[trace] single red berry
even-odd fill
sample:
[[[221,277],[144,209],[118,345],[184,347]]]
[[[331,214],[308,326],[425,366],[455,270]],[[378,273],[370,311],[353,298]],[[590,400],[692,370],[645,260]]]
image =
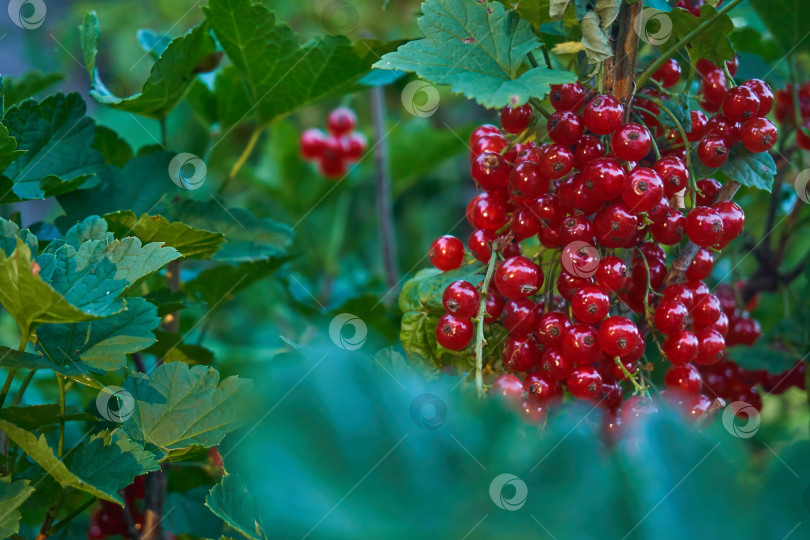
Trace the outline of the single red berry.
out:
[[[564,219],[560,227],[560,235],[563,243],[567,245],[575,241],[581,241],[589,244],[593,244],[593,231],[591,223],[586,217],[580,215],[578,216],[569,216]]]
[[[613,134],[611,140],[611,147],[614,153],[621,159],[628,161],[639,161],[647,156],[652,147],[652,137],[647,127],[637,123],[628,123],[620,126]]]
[[[705,73],[701,86],[705,102],[715,105],[718,109],[722,103],[726,92],[726,78],[723,71],[715,68]],[[715,112],[716,110],[710,112]]]
[[[747,120],[753,117],[758,113],[760,106],[760,101],[756,92],[747,86],[741,85],[727,90],[724,97],[722,105],[724,115],[734,121],[738,122]]]
[[[551,91],[549,95],[549,99],[552,106],[556,111],[576,111],[583,105],[586,95],[586,91],[581,83],[577,82],[559,85],[551,85]]]
[[[514,236],[514,240],[518,242],[535,235],[539,233],[541,225],[539,221],[534,215],[530,209],[526,208],[522,208],[514,212],[512,215],[510,228]]]
[[[504,399],[508,402],[514,404],[519,404],[522,399],[524,390],[522,381],[516,376],[505,372],[494,380],[490,389],[491,394]]]
[[[491,230],[477,229],[469,236],[468,245],[470,251],[477,260],[484,263],[488,263],[491,255],[490,244],[498,239],[495,232]]]
[[[657,173],[663,182],[664,190],[664,194],[669,197],[679,192],[688,186],[689,178],[689,173],[683,160],[674,156],[666,156],[656,161],[652,169]]]
[[[535,401],[542,404],[547,404],[553,400],[559,395],[560,391],[556,382],[549,374],[540,369],[528,373],[524,379],[524,389],[530,397]]]
[[[675,85],[679,81],[681,74],[681,67],[675,59],[669,58],[662,66],[656,70],[652,76],[652,78],[660,82],[663,87],[668,88]]]
[[[517,143],[513,146],[517,154],[514,164],[518,164],[527,161],[531,161],[538,162],[541,154],[539,147],[534,144],[534,142],[529,142],[527,143]]]
[[[722,186],[718,181],[712,178],[706,178],[697,181],[696,185],[700,192],[697,196],[697,201],[698,206],[710,206],[716,195]]]
[[[723,357],[725,353],[725,338],[716,330],[709,328],[697,329],[695,333],[699,343],[697,356],[695,359],[695,363],[703,365],[710,365],[719,362]]]
[[[741,85],[749,88],[754,91],[758,98],[760,103],[759,108],[755,116],[763,117],[771,111],[774,100],[774,95],[769,85],[760,79],[750,79]]]
[[[712,294],[707,294],[702,296],[696,301],[694,306],[690,311],[693,320],[695,325],[701,327],[705,327],[714,323],[719,317],[722,312],[722,307],[718,298]]]
[[[538,164],[542,175],[550,179],[556,179],[564,177],[570,172],[573,167],[573,152],[565,146],[557,144],[552,144],[545,147]]]
[[[650,228],[650,232],[655,240],[665,245],[674,245],[679,243],[682,239],[685,233],[685,218],[679,210],[675,209],[670,209],[665,219],[659,223],[654,223]]]
[[[697,207],[692,209],[686,217],[685,226],[686,233],[690,240],[699,246],[706,247],[714,245],[722,238],[723,232],[723,222],[721,216],[713,209],[709,207]]]
[[[526,130],[531,122],[532,114],[532,108],[530,104],[526,104],[514,108],[508,105],[501,110],[500,117],[501,125],[504,131],[513,134],[519,134]]]
[[[486,151],[477,156],[471,167],[471,176],[484,190],[492,192],[504,191],[507,187],[510,178],[511,168],[503,157],[498,153]]]
[[[641,167],[638,167],[629,173],[622,191],[622,198],[625,203],[631,212],[637,213],[650,211],[659,203],[664,193],[664,185],[662,180],[653,169]]]
[[[692,126],[691,130],[686,132],[687,140],[693,143],[699,141],[704,135],[707,122],[707,117],[702,111],[696,110],[690,112],[690,118]]]
[[[542,403],[540,403],[530,398],[522,400],[518,411],[522,420],[530,425],[537,426],[543,424],[546,420],[546,406]]]
[[[506,204],[501,198],[496,195],[483,192],[474,197],[467,206],[466,213],[467,220],[474,228],[492,230],[497,230],[504,226],[508,221]]]
[[[772,148],[776,142],[778,137],[778,130],[774,124],[766,118],[762,117],[756,117],[748,120],[744,123],[741,129],[740,134],[743,145],[748,150],[755,153],[765,152]]]
[[[537,325],[538,317],[538,306],[529,299],[507,300],[503,309],[503,323],[510,335],[526,335],[534,332]]]
[[[458,280],[449,284],[444,291],[442,299],[443,305],[447,312],[458,317],[472,317],[476,316],[480,305],[480,296],[475,286],[466,281]]]
[[[742,344],[748,346],[752,346],[761,335],[761,329],[758,321],[747,316],[742,317],[734,317],[730,319],[728,332],[726,336],[726,343],[730,346]]]
[[[724,247],[732,240],[740,235],[744,227],[745,217],[744,213],[741,207],[732,201],[720,201],[711,206],[721,217],[723,224],[723,233],[719,245],[720,248]]]
[[[708,135],[699,142],[697,153],[701,162],[708,167],[713,168],[719,167],[727,161],[728,157],[728,148],[725,139],[719,135]]]
[[[300,139],[300,146],[301,156],[307,160],[315,160],[319,158],[323,155],[325,148],[327,135],[321,130],[316,128],[312,128],[302,132]]]
[[[662,196],[662,197],[659,201],[652,209],[647,212],[647,217],[651,222],[656,223],[662,223],[667,217],[669,213],[670,209],[670,205],[669,200],[666,196]]]
[[[695,366],[691,364],[672,365],[667,371],[665,375],[665,385],[667,389],[685,392],[691,394],[695,394],[699,393],[702,386],[702,379],[699,372]]]
[[[574,369],[567,378],[566,382],[569,392],[576,398],[585,400],[597,398],[601,392],[603,381],[601,376],[595,367],[587,366],[582,366]]]
[[[582,171],[582,177],[584,182],[585,188],[591,190],[597,200],[604,202],[614,199],[620,195],[626,179],[626,173],[624,168],[617,160],[610,158],[599,158],[588,163]]]
[[[432,264],[437,268],[443,271],[452,270],[462,265],[464,254],[464,247],[462,242],[456,237],[449,235],[445,235],[434,240],[429,249],[429,258]]]
[[[593,283],[593,281],[589,278],[584,278],[576,277],[563,270],[558,276],[556,282],[556,286],[558,291],[563,298],[570,301],[576,291],[580,288]]]
[[[569,327],[563,336],[561,347],[563,354],[576,364],[585,364],[597,361],[601,350],[598,342],[596,329],[591,325],[582,323],[578,323]]]
[[[708,277],[711,273],[713,269],[713,258],[710,251],[703,246],[698,252],[686,271],[686,279],[699,281]]]
[[[456,351],[462,349],[468,345],[472,339],[474,328],[472,323],[469,318],[457,317],[449,313],[442,316],[439,320],[436,327],[435,333],[437,341],[441,346],[447,349]]]
[[[640,333],[636,325],[627,318],[619,316],[613,316],[603,321],[600,326],[598,332],[598,340],[601,347],[604,352],[612,357],[623,357],[632,353],[638,345],[640,338]]]
[[[494,277],[495,284],[498,290],[503,296],[513,299],[519,299],[535,294],[542,286],[544,278],[542,270],[528,258],[518,256],[506,260],[496,269]]]
[[[559,227],[565,217],[565,213],[556,196],[552,194],[544,194],[537,198],[532,207],[533,213],[540,221],[543,226],[555,229]]]
[[[663,333],[669,335],[674,335],[683,330],[686,324],[686,318],[689,312],[686,306],[678,300],[669,299],[665,299],[660,302],[655,311],[654,318],[654,323],[656,328]]]
[[[128,531],[123,512],[123,508],[115,504],[105,501],[101,501],[100,506],[93,514],[91,518],[91,523],[97,526],[104,535],[108,536],[121,535],[125,535]]]
[[[324,142],[322,153],[317,160],[318,171],[324,176],[331,179],[344,177],[348,170],[348,163],[344,154],[344,151],[339,139],[335,137],[329,136]]]
[[[538,236],[539,241],[545,248],[556,248],[562,246],[563,242],[560,233],[559,226],[552,228],[542,224]]]
[[[529,204],[542,194],[548,192],[549,179],[542,175],[539,164],[532,161],[526,161],[517,165],[512,169],[507,187],[507,191],[514,201],[520,204]]]
[[[355,132],[348,135],[342,136],[340,140],[345,158],[350,161],[355,162],[359,161],[365,152],[367,147],[367,138],[361,133]]]
[[[625,286],[628,276],[628,270],[622,259],[616,256],[611,255],[602,258],[599,262],[597,270],[594,276],[596,282],[603,288],[612,291],[617,291]]]
[[[538,369],[548,374],[550,378],[556,381],[561,381],[566,379],[574,369],[573,363],[557,348],[552,347],[546,349],[542,354]]]
[[[327,120],[327,128],[332,135],[339,136],[347,134],[353,131],[356,125],[357,119],[355,114],[350,108],[340,107],[331,111]]]
[[[571,306],[573,315],[578,321],[590,324],[596,324],[606,317],[610,307],[610,298],[601,288],[595,285],[589,285],[579,289],[573,296],[571,300]]]
[[[606,247],[613,248],[623,247],[628,240],[635,234],[638,226],[638,218],[625,204],[619,203],[605,207],[594,216],[593,227],[594,234],[601,245]]]
[[[561,344],[562,337],[571,324],[567,316],[561,312],[551,311],[540,316],[536,332],[536,335],[541,344],[547,347],[559,347]]]
[[[698,341],[696,337],[692,332],[686,330],[682,330],[672,334],[663,342],[662,349],[666,358],[673,364],[685,364],[692,361],[697,356],[698,348]]]
[[[469,143],[470,147],[475,146],[476,142],[480,139],[485,136],[492,135],[503,137],[500,129],[493,125],[489,124],[485,124],[476,128],[471,134],[469,139]]]
[[[621,422],[625,429],[631,430],[634,429],[652,415],[657,414],[658,410],[652,399],[639,395],[628,397],[621,407]]]
[[[484,322],[488,324],[495,322],[502,315],[505,305],[505,299],[493,288],[489,289],[486,301],[486,310]]]
[[[584,132],[584,124],[580,116],[573,112],[569,111],[558,111],[551,115],[547,123],[547,131],[551,140],[556,143],[566,145],[572,145],[577,144]]]
[[[586,165],[595,160],[604,156],[604,147],[599,139],[591,135],[584,135],[577,141],[574,153],[574,167],[579,170],[583,170]]]
[[[671,284],[662,291],[662,301],[669,300],[674,300],[680,302],[689,310],[694,304],[694,296],[692,290],[684,284]]]
[[[624,114],[624,107],[617,99],[609,95],[600,95],[595,97],[587,103],[584,112],[583,117],[585,125],[592,133],[599,135],[606,135],[612,133],[621,125]]]
[[[533,369],[539,361],[540,357],[540,349],[533,336],[509,336],[505,341],[502,355],[502,359],[504,368],[511,371],[524,372]]]
[[[721,114],[716,114],[708,121],[706,125],[704,138],[710,135],[718,135],[723,139],[729,148],[740,141],[740,130],[741,124]]]

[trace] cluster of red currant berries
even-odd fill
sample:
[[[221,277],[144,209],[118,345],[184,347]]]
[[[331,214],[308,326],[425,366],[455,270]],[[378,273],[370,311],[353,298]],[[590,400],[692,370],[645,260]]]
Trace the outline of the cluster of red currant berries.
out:
[[[777,121],[784,127],[789,127],[794,128],[796,125],[796,108],[794,104],[794,91],[798,102],[798,112],[800,125],[796,131],[796,141],[798,146],[804,150],[810,150],[810,82],[806,82],[795,88],[789,85],[787,87],[776,92],[775,99],[774,115]]]
[[[102,500],[91,516],[91,521],[88,533],[88,540],[99,540],[113,536],[120,536],[126,539],[130,538],[130,530],[128,526],[128,521],[132,522],[136,530],[140,531],[143,527],[144,515],[138,508],[138,502],[144,498],[145,492],[145,475],[135,477],[133,484],[124,489],[127,511],[117,504]],[[129,521],[123,512],[130,511]]]
[[[503,324],[507,332],[501,359],[502,374],[495,379],[489,392],[508,397],[530,423],[543,423],[547,410],[563,399],[566,390],[575,398],[596,402],[605,409],[603,424],[609,433],[656,409],[652,399],[639,394],[625,400],[621,382],[631,378],[635,389],[643,388],[644,374],[639,365],[646,348],[645,335],[632,318],[636,312],[670,365],[664,377],[666,402],[693,418],[703,418],[716,398],[751,397],[756,390],[752,384],[737,393],[716,390],[701,377],[733,363],[725,358],[725,345],[752,344],[760,336],[759,324],[737,308],[736,295],[713,294],[704,281],[713,272],[713,252],[724,248],[743,231],[744,213],[734,201],[714,201],[722,185],[711,177],[696,181],[695,206],[686,212],[679,207],[691,183],[680,133],[658,123],[657,92],[677,84],[681,68],[672,60],[654,74],[659,89],[645,90],[632,105],[643,123],[625,122],[625,106],[610,95],[592,95],[579,83],[552,86],[550,101],[554,110],[546,124],[549,143],[525,142],[534,112],[530,104],[501,110],[501,129],[489,124],[478,127],[471,136],[471,177],[482,190],[467,205],[466,217],[474,229],[466,245],[474,258],[484,263],[497,256],[493,279],[486,296],[484,324]],[[700,62],[705,78],[701,103],[707,110],[724,111],[707,120],[701,111],[691,111],[692,129],[685,134],[707,166],[718,167],[727,159],[728,148],[740,141],[752,152],[765,152],[777,139],[776,127],[763,116],[772,109],[773,95],[765,83],[756,79],[727,89],[724,71]],[[445,312],[436,326],[436,340],[444,348],[458,351],[470,346],[481,301],[481,284],[455,280],[442,294]],[[680,244],[684,236],[701,248],[686,271],[684,283],[664,284],[669,271],[664,247]],[[433,265],[444,272],[460,267],[465,259],[465,245],[452,235],[435,239],[428,254]],[[562,266],[552,286],[542,290],[547,276],[535,261],[547,250],[556,250],[548,271]],[[535,259],[523,256],[520,241],[536,235],[543,249]],[[654,138],[665,151],[653,155]],[[722,77],[722,92],[714,85]]]
[[[363,134],[354,131],[357,121],[355,113],[350,108],[340,107],[330,112],[327,121],[327,127],[328,133],[316,128],[308,129],[301,134],[300,141],[300,151],[303,158],[317,163],[319,172],[325,177],[335,179],[343,177],[347,173],[349,165],[358,161],[363,155],[367,147],[367,140]]]

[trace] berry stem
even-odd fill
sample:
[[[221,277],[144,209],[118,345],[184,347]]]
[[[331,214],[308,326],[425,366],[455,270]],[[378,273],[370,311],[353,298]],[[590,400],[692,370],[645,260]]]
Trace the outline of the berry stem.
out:
[[[376,189],[378,217],[380,224],[380,238],[385,275],[389,288],[395,287],[398,282],[397,248],[393,218],[390,172],[389,168],[388,147],[385,140],[385,113],[383,87],[377,86],[370,89],[372,116],[375,140],[374,149],[374,161],[376,176]]]
[[[94,497],[92,497],[72,511],[58,522],[49,528],[45,533],[47,537],[53,536],[53,535],[66,526],[74,519],[82,514],[98,500]]]
[[[228,175],[218,189],[218,193],[223,193],[232,180],[235,178],[252,153],[258,141],[261,134],[264,130],[263,126],[255,128],[251,134],[247,144],[230,171]]]
[[[628,371],[619,357],[614,357],[614,363],[619,366],[621,370],[625,376],[633,385],[635,390],[634,393],[641,393],[646,394],[649,387],[639,383],[636,379],[638,375],[632,374]]]
[[[62,375],[56,373],[59,395],[59,406],[60,410],[59,425],[59,436],[58,441],[57,456],[61,458],[63,453],[65,430],[65,384]]]
[[[698,25],[695,29],[688,33],[671,47],[665,51],[639,75],[636,81],[637,88],[642,88],[659,68],[677,52],[688,44],[712,25],[720,18],[736,6],[743,2],[743,0],[732,0],[708,19]]]
[[[497,261],[497,252],[501,249],[500,240],[496,240],[491,246],[490,257],[484,280],[481,287],[478,313],[476,319],[475,354],[475,381],[477,394],[480,400],[484,397],[484,390],[482,368],[483,370],[483,345],[485,341],[484,334],[484,320],[486,317],[486,310],[487,298],[491,281]]]

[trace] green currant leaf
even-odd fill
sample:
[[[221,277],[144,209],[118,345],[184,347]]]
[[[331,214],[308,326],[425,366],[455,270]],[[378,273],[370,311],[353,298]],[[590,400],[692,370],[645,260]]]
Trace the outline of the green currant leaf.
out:
[[[199,79],[195,79],[185,96],[185,100],[199,117],[208,125],[212,125],[218,121],[218,107],[217,94],[203,82]],[[217,81],[219,80],[226,68],[218,72]],[[222,95],[234,95],[229,92],[223,92]],[[231,125],[233,122],[231,124],[225,123],[222,125]],[[236,117],[239,118],[244,112]]]
[[[165,452],[197,445],[208,447],[218,445],[225,436],[246,420],[239,406],[251,386],[250,381],[231,376],[220,382],[220,375],[215,369],[202,366],[190,367],[180,362],[158,365],[151,377],[141,373],[132,373],[122,385],[136,400],[132,416],[121,427],[135,440],[157,446]]]
[[[55,72],[43,72],[36,70],[28,71],[17,77],[4,77],[2,92],[5,110],[16,104],[24,100],[32,97],[53,85],[61,81],[65,78],[64,74]]]
[[[523,104],[531,97],[544,98],[550,89],[550,85],[576,81],[576,74],[539,67],[520,72],[527,53],[540,47],[542,43],[534,34],[529,23],[521,19],[515,11],[506,11],[501,3],[480,3],[461,0],[429,0],[422,4],[423,16],[419,18],[419,25],[425,38],[402,45],[397,51],[385,55],[373,66],[382,69],[397,69],[416,73],[425,80],[442,85],[450,85],[453,92],[463,94],[488,108],[500,108],[510,104],[514,106]]]
[[[0,479],[0,535],[4,538],[8,538],[18,533],[21,516],[19,509],[25,502],[35,491],[34,487],[30,486],[30,480],[18,480],[12,481],[10,476],[6,476]]]
[[[138,217],[135,213],[129,210],[122,210],[104,216],[112,232],[118,236],[134,236],[145,242],[160,242],[179,251],[185,259],[204,259],[211,258],[221,247],[226,237],[222,234],[194,228],[179,221],[171,222],[161,215],[155,215],[143,214]]]
[[[63,366],[56,365],[48,359],[38,355],[22,352],[6,347],[0,346],[0,367],[7,369],[25,369],[29,370],[44,369],[48,369],[65,376],[83,385],[100,390],[104,388],[103,384],[96,380],[88,374],[87,370],[80,366],[70,363]]]
[[[736,346],[728,348],[726,353],[729,358],[738,364],[741,368],[749,370],[764,370],[775,374],[782,373],[792,368],[802,357],[788,351],[777,349],[764,343],[751,346]]]
[[[185,284],[184,288],[191,296],[207,303],[210,308],[230,299],[240,292],[262,279],[269,277],[279,269],[289,259],[286,257],[264,261],[248,262],[237,265],[223,264],[200,272],[196,277]]]
[[[0,122],[0,171],[4,170],[16,159],[26,153],[26,150],[17,150],[17,142],[15,138],[10,135],[8,129]]]
[[[399,297],[399,305],[403,313],[410,311],[431,311],[440,316],[444,311],[442,300],[443,292],[450,283],[457,280],[467,281],[477,286],[483,279],[486,270],[482,264],[477,263],[471,264],[466,264],[457,269],[446,272],[431,268],[421,270],[411,279],[404,284]]]
[[[256,505],[244,482],[235,474],[230,474],[222,477],[221,483],[212,488],[205,502],[206,506],[232,528],[250,540],[264,540],[266,537],[256,509]]]
[[[56,403],[51,404],[20,406],[8,406],[0,410],[0,419],[5,420],[20,427],[31,431],[58,424],[60,420],[60,405]],[[67,407],[64,418],[65,421],[98,422],[99,418],[75,408]]]
[[[307,105],[352,90],[358,80],[370,70],[372,62],[384,52],[391,50],[392,45],[370,40],[363,40],[353,43],[343,36],[325,36],[314,39],[301,46],[295,33],[286,25],[277,21],[276,16],[263,5],[246,0],[211,0],[204,12],[220,44],[241,76],[247,89],[247,110],[242,114],[219,115],[224,125],[239,123],[252,108],[263,125]],[[221,94],[217,87],[219,100],[228,100],[242,112],[246,103],[236,102],[242,95]]]
[[[132,150],[128,143],[121,138],[115,131],[103,126],[96,126],[95,140],[92,147],[103,155],[105,162],[118,167],[122,167],[133,158]]]
[[[551,0],[520,0],[516,1],[504,0],[498,0],[504,5],[506,9],[514,8],[520,16],[531,24],[536,32],[543,24],[551,22],[554,20],[551,16],[550,11]]]
[[[751,5],[781,49],[783,54],[788,54],[810,50],[810,40],[808,40],[806,22],[810,17],[810,4],[803,0],[750,0]]]
[[[214,362],[214,354],[207,348],[197,345],[185,343],[179,334],[156,331],[157,341],[144,351],[153,355],[165,363],[175,362],[179,361],[191,365],[196,365],[198,364],[209,365]]]
[[[195,538],[219,538],[223,532],[224,524],[222,520],[211,512],[205,505],[205,500],[210,490],[207,486],[200,486],[183,492],[172,491],[166,494],[166,508],[173,508],[172,512],[164,514],[162,525],[166,530],[176,535],[189,535]]]
[[[734,25],[729,16],[725,13],[705,31],[701,32],[689,42],[686,49],[688,53],[693,67],[702,57],[712,61],[715,65],[722,66],[724,61],[734,59],[734,49],[730,41],[729,37],[734,29]],[[717,10],[705,3],[701,8],[699,19],[683,8],[672,9],[666,16],[672,25],[672,33],[666,44],[661,44],[661,48],[665,49],[672,46],[704,22],[715,15]],[[656,24],[654,21],[648,21],[649,26]]]
[[[772,157],[768,152],[752,153],[740,145],[735,145],[729,149],[729,156],[726,162],[717,169],[712,169],[702,166],[696,170],[703,176],[711,176],[724,183],[730,180],[736,181],[742,185],[771,192],[775,175],[777,171],[775,163]]]
[[[679,94],[672,97],[666,101],[665,105],[672,113],[683,128],[686,133],[692,130],[691,116],[691,111],[689,107],[688,101],[683,94]],[[673,129],[678,129],[672,118],[662,110],[657,117],[660,124],[665,127]]]
[[[98,180],[86,181],[105,163],[102,154],[92,148],[95,136],[95,124],[85,113],[85,104],[78,93],[51,95],[39,103],[29,99],[12,107],[7,111],[3,121],[9,132],[16,139],[18,149],[26,152],[11,163],[2,174],[13,186],[13,194],[20,199],[39,199],[83,187],[92,187]],[[5,197],[4,202],[13,202]]]
[[[180,101],[203,64],[216,55],[215,45],[206,22],[197,26],[186,34],[171,41],[161,53],[153,65],[150,75],[140,92],[132,96],[122,98],[113,95],[106,87],[95,69],[95,58],[99,33],[98,21],[94,12],[89,12],[85,17],[80,33],[86,65],[92,84],[90,95],[98,102],[120,110],[158,119],[165,117]]]
[[[112,436],[108,430],[95,435],[72,451],[69,457],[69,463],[60,459],[49,445],[44,435],[38,436],[5,420],[0,420],[0,428],[16,445],[65,488],[74,488],[108,501],[115,502],[123,506],[123,500],[118,491],[131,484],[135,476],[159,469],[159,465],[154,455],[129,439]]]
[[[114,371],[127,365],[127,355],[146,349],[156,341],[153,331],[160,323],[156,306],[141,298],[128,298],[124,311],[104,318],[89,322],[66,324],[45,324],[38,327],[36,331],[38,339],[35,349],[59,366],[68,365],[85,366],[95,370]]]
[[[168,36],[158,34],[149,29],[139,29],[136,33],[137,40],[143,51],[148,53],[155,59],[159,57],[171,42],[171,40]]]

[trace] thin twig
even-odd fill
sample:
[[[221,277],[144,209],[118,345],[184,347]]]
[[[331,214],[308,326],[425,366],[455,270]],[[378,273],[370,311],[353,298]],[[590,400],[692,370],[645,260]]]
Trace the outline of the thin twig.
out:
[[[388,159],[388,146],[385,140],[385,109],[383,87],[376,86],[371,88],[370,92],[375,141],[374,148],[374,162],[375,166],[377,207],[380,230],[381,251],[383,255],[383,264],[387,282],[389,288],[395,287],[398,281],[397,247],[393,219],[391,188],[391,182]]]

